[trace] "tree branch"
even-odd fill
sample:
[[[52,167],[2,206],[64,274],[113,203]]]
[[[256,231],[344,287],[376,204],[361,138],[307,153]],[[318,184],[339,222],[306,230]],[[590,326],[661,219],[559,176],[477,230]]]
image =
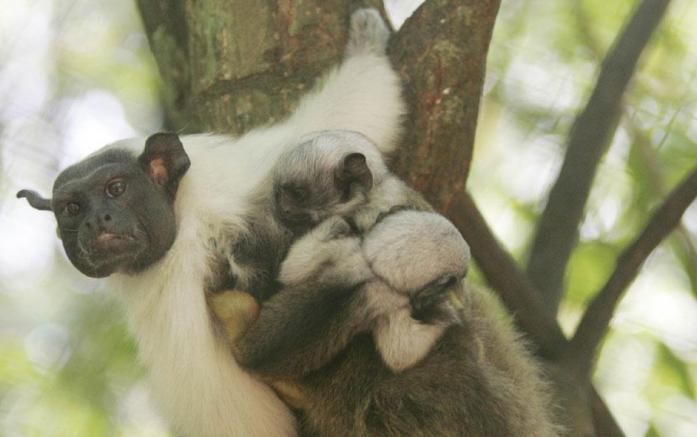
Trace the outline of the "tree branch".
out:
[[[555,315],[562,295],[564,274],[571,253],[577,242],[579,226],[599,161],[607,149],[620,116],[622,97],[635,70],[639,58],[671,0],[643,0],[603,62],[595,87],[583,112],[579,115],[570,131],[566,155],[558,177],[550,192],[546,206],[539,220],[527,267],[528,276],[543,294],[551,314]]]
[[[191,98],[190,89],[190,67],[186,58],[189,39],[189,34],[184,6],[184,2],[167,1],[137,0],[137,4],[152,51],[159,68],[160,75],[164,84],[161,90],[167,128],[174,130],[179,129],[187,123]]]
[[[519,327],[530,336],[539,349],[539,355],[549,360],[548,366],[556,366],[555,361],[563,354],[568,344],[556,321],[551,319],[544,310],[539,298],[539,293],[529,281],[523,272],[519,270],[515,262],[505,249],[500,245],[482,216],[469,193],[462,193],[449,210],[444,212],[458,228],[471,246],[473,255],[488,282],[498,294],[510,312],[514,314]],[[623,437],[624,434],[606,405],[586,376],[577,380],[576,385],[588,383],[590,406],[595,434],[608,437]],[[582,411],[576,411],[574,427],[582,423],[583,409],[578,407]],[[568,409],[570,405],[563,405]]]
[[[367,2],[359,0],[284,0],[276,2],[251,2],[247,0],[206,0],[191,2],[172,0],[138,0],[149,41],[163,79],[165,107],[173,128],[187,132],[223,132],[240,134],[254,127],[280,119],[289,114],[300,96],[306,92],[321,73],[340,60],[347,37],[347,22],[352,11]],[[380,0],[366,0],[371,4],[381,6]]]
[[[480,98],[482,91],[487,54],[495,19],[499,8],[499,0],[428,0],[417,9],[391,41],[390,56],[403,81],[405,97],[409,106],[406,135],[394,163],[395,171],[428,199],[438,209],[443,209],[462,191],[470,165]]]
[[[552,360],[562,352],[566,344],[566,340],[556,321],[549,316],[539,298],[539,293],[524,274],[518,268],[514,260],[500,245],[468,193],[462,193],[456,197],[449,209],[442,211],[459,229],[470,246],[474,257],[488,282],[497,292],[508,309],[515,317],[521,329],[531,337],[539,348],[540,355],[548,359]]]
[[[565,351],[568,344],[556,321],[548,316],[539,298],[539,293],[520,270],[506,250],[500,246],[469,194],[464,193],[446,213],[461,232],[470,245],[473,255],[489,284],[495,289],[510,312],[514,314],[519,327],[528,334],[539,348],[538,354],[550,361],[549,366],[556,366],[555,360]],[[624,435],[608,408],[595,389],[588,381],[587,376],[577,380],[576,385],[588,383],[590,406],[595,434],[610,437],[623,437]],[[574,417],[573,427],[581,423],[584,412],[582,407],[577,406]],[[570,405],[563,405],[567,410]]]
[[[624,433],[609,410],[607,406],[594,387],[591,387],[590,392],[591,409],[596,436],[609,437],[625,437]]]
[[[567,351],[565,362],[581,374],[589,374],[592,368],[598,346],[608,330],[609,323],[616,307],[625,290],[636,276],[641,266],[648,256],[658,245],[678,224],[684,212],[697,196],[697,167],[669,195],[662,205],[656,211],[640,235],[618,258],[616,268],[604,286],[597,294],[587,308]]]

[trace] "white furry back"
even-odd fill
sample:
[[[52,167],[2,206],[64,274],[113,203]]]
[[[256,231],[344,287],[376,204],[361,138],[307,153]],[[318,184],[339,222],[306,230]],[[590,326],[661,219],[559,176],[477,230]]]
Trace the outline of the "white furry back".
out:
[[[321,87],[303,99],[289,120],[273,126],[254,130],[238,139],[223,136],[205,135],[185,136],[181,139],[192,161],[191,168],[181,181],[175,205],[178,227],[176,241],[165,257],[147,271],[135,276],[115,275],[114,279],[123,296],[131,328],[138,341],[140,358],[149,369],[153,391],[162,410],[177,432],[192,437],[262,437],[291,436],[296,434],[294,417],[272,390],[239,368],[226,346],[215,335],[205,300],[203,285],[208,272],[210,252],[209,241],[222,235],[234,240],[236,232],[244,227],[243,215],[250,210],[244,199],[258,184],[263,183],[280,154],[301,136],[317,130],[348,129],[360,132],[372,139],[384,154],[392,151],[398,138],[404,107],[400,93],[400,84],[386,57],[375,51],[376,46],[368,44],[363,47],[358,40],[352,48],[350,57],[328,74]],[[123,141],[108,147],[122,147],[141,153],[144,139]]]
[[[200,239],[206,237],[206,232],[201,227],[202,223],[191,222],[188,218],[181,222],[181,229],[174,246],[164,261],[141,276],[121,278],[122,293],[125,298],[130,324],[137,336],[140,358],[149,369],[152,388],[158,404],[177,432],[190,436],[214,437],[219,436],[295,436],[294,417],[271,389],[244,372],[235,362],[228,348],[215,336],[208,314],[202,286],[205,274],[207,257]]]
[[[405,112],[405,106],[401,94],[401,83],[396,73],[391,67],[386,57],[371,53],[363,53],[349,58],[338,68],[332,71],[327,77],[325,86],[321,91],[304,99],[291,121],[304,127],[305,133],[321,130],[345,129],[359,132],[371,139],[384,155],[394,151],[402,128],[402,118]],[[317,120],[323,120],[318,125]]]

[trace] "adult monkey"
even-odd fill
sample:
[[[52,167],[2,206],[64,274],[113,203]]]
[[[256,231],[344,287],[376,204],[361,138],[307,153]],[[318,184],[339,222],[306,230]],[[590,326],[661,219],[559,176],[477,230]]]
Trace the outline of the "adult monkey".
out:
[[[323,85],[300,101],[294,113],[282,123],[254,130],[237,139],[224,136],[157,134],[146,139],[124,140],[108,146],[62,172],[54,183],[52,199],[45,199],[33,191],[23,190],[17,193],[37,209],[54,211],[58,224],[58,232],[70,261],[84,274],[94,277],[108,277],[124,301],[130,326],[138,342],[140,358],[149,369],[152,388],[161,408],[177,432],[191,436],[283,436],[296,434],[293,416],[271,390],[239,368],[217,333],[206,305],[205,292],[220,283],[219,265],[226,264],[237,274],[245,271],[234,258],[231,246],[246,233],[247,195],[262,182],[284,148],[308,132],[325,129],[351,129],[361,132],[381,146],[384,154],[392,150],[399,132],[400,119],[404,112],[399,80],[384,53],[388,31],[375,11],[360,10],[353,14],[345,61],[325,77]],[[240,286],[245,288],[246,275],[239,275]]]

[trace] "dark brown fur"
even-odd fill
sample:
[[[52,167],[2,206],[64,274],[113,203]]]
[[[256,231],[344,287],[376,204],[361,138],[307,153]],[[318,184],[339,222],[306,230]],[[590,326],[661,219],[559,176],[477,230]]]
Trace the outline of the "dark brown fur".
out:
[[[523,346],[511,323],[501,317],[503,313],[495,298],[484,290],[467,290],[463,296],[462,323],[451,325],[427,357],[411,368],[395,374],[383,364],[369,333],[358,333],[346,339],[346,318],[363,304],[351,289],[321,287],[311,290],[296,288],[282,291],[262,306],[259,319],[235,341],[234,352],[240,363],[278,388],[289,404],[299,410],[302,435],[333,436],[450,436],[486,437],[555,436],[557,431],[552,423],[549,399],[538,367]]]

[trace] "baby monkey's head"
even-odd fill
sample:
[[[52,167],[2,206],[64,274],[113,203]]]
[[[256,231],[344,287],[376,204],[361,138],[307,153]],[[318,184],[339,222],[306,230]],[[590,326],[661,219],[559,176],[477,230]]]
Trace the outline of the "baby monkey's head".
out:
[[[273,171],[273,210],[277,220],[297,233],[303,233],[328,217],[333,215],[346,216],[352,215],[356,210],[367,202],[369,194],[374,185],[379,184],[387,173],[387,169],[378,149],[369,139],[357,132],[337,130],[314,133],[304,137],[281,156]]]

